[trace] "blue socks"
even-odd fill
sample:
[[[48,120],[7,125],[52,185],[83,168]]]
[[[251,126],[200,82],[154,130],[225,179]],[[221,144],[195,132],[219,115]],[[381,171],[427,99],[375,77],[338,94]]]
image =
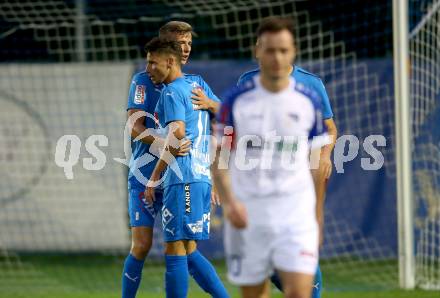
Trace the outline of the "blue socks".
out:
[[[312,294],[312,298],[319,298],[321,297],[322,285],[322,274],[320,268],[320,266],[318,265],[314,280]],[[282,286],[280,278],[278,274],[274,273],[271,277],[271,281],[282,293]]]
[[[142,271],[144,263],[144,260],[139,260],[130,254],[129,254],[126,259],[124,264],[122,280],[122,298],[134,298],[138,289],[140,283]]]
[[[188,284],[189,280],[187,256],[165,255],[166,270],[165,277],[165,282],[166,298],[186,298],[188,291]]]
[[[188,293],[189,276],[189,272],[203,290],[208,293],[214,298],[228,298],[229,296],[225,288],[211,263],[201,254],[197,250],[187,256],[165,255],[165,261],[166,265],[165,282],[166,297],[171,298],[186,298]],[[122,279],[122,298],[135,298],[140,283],[144,260],[137,260],[133,255],[129,254],[125,260]]]
[[[229,296],[225,288],[211,263],[196,249],[194,252],[187,256],[188,266],[189,272],[194,279],[197,283],[204,291],[208,293],[214,298],[228,298]]]
[[[312,298],[319,298],[321,297],[322,285],[322,275],[319,264],[316,272],[314,281],[312,294]]]

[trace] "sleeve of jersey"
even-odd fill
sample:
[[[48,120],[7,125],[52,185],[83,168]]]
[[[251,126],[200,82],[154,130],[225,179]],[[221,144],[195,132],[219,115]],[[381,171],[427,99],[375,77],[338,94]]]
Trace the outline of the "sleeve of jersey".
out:
[[[327,130],[325,125],[323,119],[322,109],[318,99],[314,99],[314,114],[313,125],[309,133],[308,137],[310,148],[313,149],[319,148],[331,143],[330,137],[327,133]]]
[[[322,109],[323,119],[328,119],[333,118],[333,114],[329,98],[324,85],[321,79],[318,79],[318,82],[315,83],[315,90],[321,98],[322,102]]]
[[[240,87],[247,78],[248,80],[248,73],[243,73],[245,74],[242,74],[239,78],[237,82],[237,87]]]
[[[171,122],[176,121],[185,121],[185,109],[184,98],[180,95],[178,91],[170,88],[166,88],[166,89],[162,91],[161,98],[163,104],[164,122],[166,125]]]
[[[147,108],[147,86],[141,82],[140,83],[136,77],[137,76],[134,76],[130,85],[129,93],[128,95],[127,110],[133,109],[137,109],[146,110]]]

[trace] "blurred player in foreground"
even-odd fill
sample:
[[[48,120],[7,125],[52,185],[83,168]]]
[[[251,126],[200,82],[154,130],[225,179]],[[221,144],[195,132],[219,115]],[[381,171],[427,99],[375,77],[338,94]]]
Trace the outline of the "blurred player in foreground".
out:
[[[197,251],[197,240],[209,239],[211,193],[210,156],[210,132],[211,118],[207,110],[197,110],[191,100],[193,87],[192,81],[184,76],[181,70],[181,59],[182,53],[179,43],[158,38],[154,38],[146,45],[147,55],[147,71],[154,83],[165,83],[166,85],[160,96],[156,109],[160,124],[167,129],[167,135],[165,141],[165,146],[147,184],[146,197],[151,205],[155,202],[155,189],[160,183],[164,173],[162,219],[165,242],[165,258],[166,268],[165,281],[166,295],[170,298],[183,298],[188,296],[188,265],[190,256]],[[210,294],[214,297],[229,297],[214,268],[205,258],[199,272],[199,283],[203,289],[210,288]],[[188,155],[178,157],[179,145],[186,137],[191,141],[192,146]]]
[[[328,180],[332,172],[332,167],[331,154],[335,145],[337,134],[337,130],[336,125],[333,119],[333,114],[329,98],[322,81],[318,76],[307,71],[301,68],[296,65],[292,65],[290,73],[297,83],[302,83],[308,88],[316,92],[321,97],[324,122],[332,141],[327,145],[322,148],[318,169],[312,169],[312,175],[314,179],[317,198],[316,211],[319,226],[320,236],[320,246],[322,245],[324,233],[324,206],[326,189]],[[318,264],[318,267],[313,284],[312,298],[320,298],[323,284],[321,271]],[[259,73],[260,69],[256,69],[247,72],[241,75],[237,83],[238,86],[242,85],[243,83]],[[282,286],[279,276],[275,273],[271,278],[272,282],[282,291]],[[257,47],[259,42],[257,39]]]
[[[130,162],[130,169],[128,177],[129,199],[129,212],[132,235],[132,244],[130,252],[125,261],[122,275],[122,298],[135,298],[141,279],[141,274],[145,259],[152,245],[154,222],[162,207],[162,191],[159,187],[156,192],[156,200],[153,206],[149,206],[144,197],[145,185],[154,168],[160,147],[163,147],[163,139],[154,134],[153,130],[156,126],[153,116],[157,102],[165,84],[156,84],[152,82],[147,72],[143,71],[134,75],[132,80],[128,100],[127,115],[130,126],[132,156]],[[191,26],[185,22],[171,21],[160,28],[159,35],[164,38],[177,41],[180,45],[182,50],[181,65],[186,64],[191,51],[193,30]],[[213,114],[217,111],[219,103],[218,99],[200,76],[185,74],[187,78],[191,80],[193,87],[193,102],[197,108],[206,110]],[[188,264],[191,275],[204,290],[214,295],[217,288],[206,285],[205,275],[198,273],[210,268],[205,258],[196,250],[188,258]],[[190,149],[190,141],[183,140],[180,146],[180,155],[186,155]],[[137,137],[140,140],[134,141]],[[151,146],[154,142],[156,146]]]
[[[320,147],[330,142],[322,118],[319,96],[289,76],[295,56],[293,23],[286,19],[272,17],[263,20],[257,31],[258,43],[256,53],[260,63],[260,74],[245,81],[226,96],[219,112],[217,134],[221,136],[221,147],[218,147],[213,170],[215,182],[224,205],[224,212],[229,221],[225,225],[225,245],[228,269],[228,277],[232,283],[241,286],[242,296],[246,298],[270,297],[270,285],[268,278],[276,269],[284,284],[284,297],[309,298],[314,275],[317,267],[319,234],[316,216],[316,194],[309,166],[309,152],[315,158],[319,158]],[[230,157],[227,148],[232,148]]]

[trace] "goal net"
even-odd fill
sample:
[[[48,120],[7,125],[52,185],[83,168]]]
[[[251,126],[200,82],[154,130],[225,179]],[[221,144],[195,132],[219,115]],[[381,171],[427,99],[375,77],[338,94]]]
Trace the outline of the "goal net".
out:
[[[439,126],[440,120],[440,1],[433,1],[427,5],[417,7],[421,13],[413,16],[414,24],[411,29],[409,42],[410,46],[411,91],[413,125],[413,166],[416,243],[416,281],[420,287],[430,289],[440,289],[440,130]]]

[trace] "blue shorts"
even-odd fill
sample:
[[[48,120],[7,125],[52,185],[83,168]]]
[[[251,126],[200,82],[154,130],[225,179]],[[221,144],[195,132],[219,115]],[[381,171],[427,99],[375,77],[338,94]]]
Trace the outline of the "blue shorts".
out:
[[[164,189],[162,213],[162,223],[164,234],[164,238],[165,242],[171,242],[181,240],[202,240],[209,239],[210,212],[211,196],[211,185],[204,182],[194,182],[196,183],[170,185]]]
[[[129,207],[130,227],[138,227],[140,226],[145,227],[149,227],[153,228],[154,226],[155,217],[159,214],[162,207],[162,191],[156,191],[155,195],[156,199],[152,206],[148,204],[144,196],[145,189],[139,188],[133,188],[129,190],[129,195],[128,202]]]

